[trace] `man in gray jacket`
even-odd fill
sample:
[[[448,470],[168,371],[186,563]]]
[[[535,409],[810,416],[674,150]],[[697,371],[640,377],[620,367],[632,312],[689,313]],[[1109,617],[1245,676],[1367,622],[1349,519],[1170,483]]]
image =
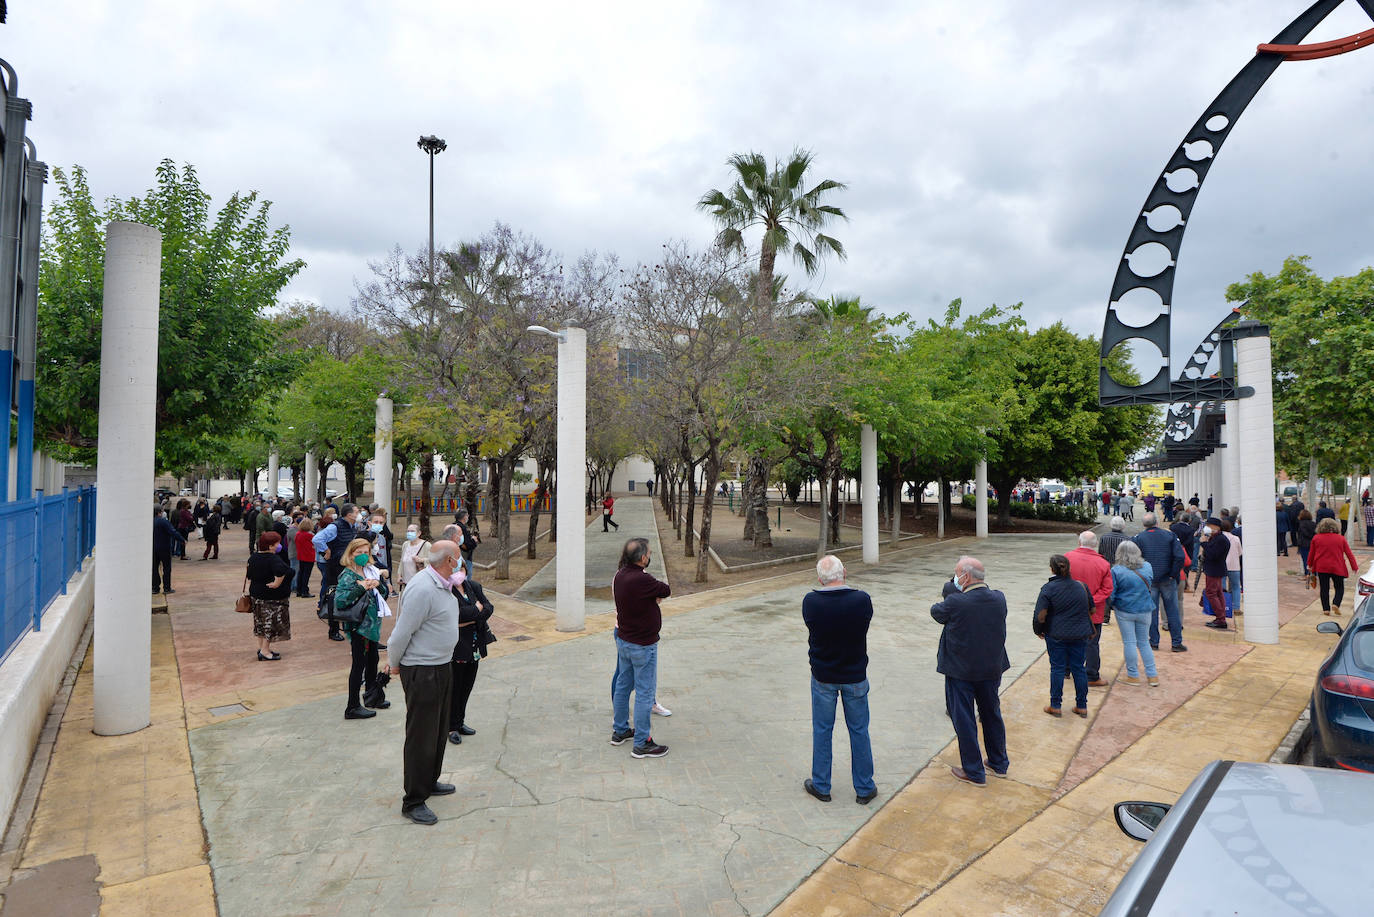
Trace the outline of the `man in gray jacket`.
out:
[[[389,673],[400,677],[407,704],[403,761],[403,815],[419,824],[432,825],[439,819],[425,803],[430,796],[454,794],[455,786],[439,782],[447,739],[451,698],[452,658],[459,634],[459,605],[451,590],[451,578],[461,563],[459,546],[451,541],[437,541],[431,545],[428,566],[410,581],[402,594],[401,609],[388,644]]]

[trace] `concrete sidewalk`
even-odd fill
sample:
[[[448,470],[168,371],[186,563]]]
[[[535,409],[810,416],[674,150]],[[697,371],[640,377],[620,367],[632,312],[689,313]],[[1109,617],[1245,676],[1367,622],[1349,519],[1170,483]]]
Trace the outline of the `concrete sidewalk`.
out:
[[[557,634],[547,609],[496,594],[498,643],[480,670],[468,717],[479,733],[447,751],[446,774],[460,793],[433,802],[441,823],[424,829],[399,817],[402,697],[371,721],[341,719],[348,645],[329,643],[309,601],[300,601],[282,663],[254,663],[246,617],[232,613],[245,549],[232,547],[222,563],[179,562],[170,618],[155,618],[154,726],[115,740],[90,734],[90,668],[84,667],[66,714],[4,915],[52,914],[52,887],[85,883],[107,914],[763,914],[1015,913],[1095,913],[1139,848],[1118,834],[1106,808],[1129,785],[1171,800],[1204,761],[1221,755],[1265,759],[1296,717],[1329,639],[1312,631],[1311,612],[1288,622],[1278,647],[1250,647],[1235,632],[1211,633],[1191,608],[1187,618],[1188,653],[1161,657],[1161,689],[1093,689],[1090,720],[1044,717],[1046,666],[1028,620],[1050,553],[1068,547],[1053,536],[921,543],[869,569],[855,564],[850,581],[873,594],[877,613],[870,639],[873,734],[880,797],[865,808],[848,793],[848,751],[841,727],[835,740],[834,802],[822,805],[802,792],[810,745],[805,631],[798,609],[812,577],[794,574],[666,601],[658,694],[675,715],[654,721],[655,738],[673,749],[663,760],[635,760],[609,743],[610,615],[589,617],[587,635]],[[976,790],[947,776],[954,757],[934,656],[939,630],[926,612],[958,555],[968,551],[986,561],[991,584],[1009,594],[1011,671],[1004,683],[1013,777]],[[1281,565],[1281,599],[1290,620],[1312,598]],[[1103,640],[1104,678],[1120,666],[1120,640],[1110,628]]]

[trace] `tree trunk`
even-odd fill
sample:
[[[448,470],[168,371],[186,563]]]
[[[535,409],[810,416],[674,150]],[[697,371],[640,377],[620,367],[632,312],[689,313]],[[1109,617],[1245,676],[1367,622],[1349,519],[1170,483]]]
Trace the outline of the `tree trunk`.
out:
[[[1315,515],[1315,508],[1319,497],[1317,488],[1318,480],[1318,464],[1317,459],[1314,455],[1309,457],[1309,464],[1308,479],[1306,483],[1306,500],[1307,506]]]
[[[830,481],[831,503],[829,523],[830,527],[830,540],[832,544],[837,546],[842,543],[840,536],[840,517],[842,505],[840,497],[840,471],[837,460],[828,460]]]
[[[530,517],[527,539],[527,559],[537,559],[536,545],[541,507],[547,489],[546,470],[545,466],[541,463],[537,465],[539,482],[531,498]]]
[[[997,507],[998,526],[1004,530],[1010,526],[1011,514],[1011,502],[1010,495],[1016,481],[1009,477],[1002,477],[994,479],[990,479],[998,494]]]
[[[515,452],[505,453],[495,464],[498,469],[492,501],[494,510],[493,525],[495,531],[497,552],[495,580],[509,580],[510,528],[510,493],[516,458]]]
[[[762,457],[756,454],[749,457],[750,491],[750,505],[753,522],[751,535],[755,548],[772,547],[771,531],[768,516],[768,498],[767,491],[769,467]]]
[[[424,453],[420,469],[421,487],[418,528],[421,538],[427,541],[433,541],[430,531],[431,501],[431,486],[434,473],[434,452],[426,450]]]
[[[816,557],[818,561],[826,555],[828,548],[828,533],[829,529],[828,510],[828,495],[823,476],[822,482],[818,488],[818,536]]]
[[[687,511],[684,542],[685,540],[684,556],[689,557],[695,556],[695,535],[693,530],[696,510],[695,502],[696,494],[696,470],[695,463],[688,463],[687,468]]]
[[[676,509],[674,515],[674,521],[676,538],[679,542],[683,539],[682,524],[682,481],[680,477],[675,479],[674,484]]]
[[[900,464],[894,464],[889,491],[889,496],[892,506],[889,516],[891,527],[891,541],[894,545],[899,541],[901,533],[900,527],[902,512],[901,496],[903,484],[902,474]]]
[[[699,548],[694,582],[703,583],[708,581],[709,554],[714,496],[720,475],[719,444],[712,444],[705,459],[705,477]]]
[[[756,292],[756,322],[761,322],[765,319],[771,319],[773,310],[772,289],[775,270],[776,246],[765,237],[761,247]]]

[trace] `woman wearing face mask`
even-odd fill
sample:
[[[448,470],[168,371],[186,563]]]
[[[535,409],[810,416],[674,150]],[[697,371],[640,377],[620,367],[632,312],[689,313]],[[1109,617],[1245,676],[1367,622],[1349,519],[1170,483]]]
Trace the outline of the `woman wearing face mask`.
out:
[[[410,524],[407,529],[400,562],[399,591],[404,591],[405,584],[412,580],[424,566],[429,553],[430,543],[420,537],[417,524]]]
[[[372,562],[380,570],[390,570],[390,538],[386,529],[385,517],[378,513],[371,516],[368,536],[372,543],[371,548]]]
[[[362,621],[356,625],[347,623],[343,626],[351,641],[352,661],[348,679],[348,698],[344,719],[363,719],[375,716],[374,707],[384,709],[391,704],[377,696],[376,687],[382,617],[391,616],[385,600],[389,593],[386,582],[387,574],[372,563],[371,544],[364,538],[355,538],[345,547],[335,594],[335,607],[341,609],[350,607],[366,594],[368,601]],[[365,682],[368,687],[368,702],[365,707],[361,694]]]
[[[259,643],[257,655],[258,661],[278,661],[282,656],[272,650],[272,643],[290,640],[289,598],[291,587],[291,570],[281,556],[281,544],[279,536],[273,531],[259,536],[256,552],[249,559],[246,572],[252,608],[253,632]]]
[[[465,570],[460,565],[450,579],[452,590],[459,602],[459,638],[452,657],[453,667],[449,729],[449,741],[454,744],[461,744],[463,737],[474,735],[477,731],[465,724],[466,707],[474,684],[480,659],[487,654],[486,646],[495,639],[486,623],[495,609],[476,580],[468,579]]]

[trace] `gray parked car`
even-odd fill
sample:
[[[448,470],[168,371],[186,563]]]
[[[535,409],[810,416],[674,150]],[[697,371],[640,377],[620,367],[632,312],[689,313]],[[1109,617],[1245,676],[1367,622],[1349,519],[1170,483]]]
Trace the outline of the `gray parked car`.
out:
[[[1216,761],[1204,768],[1174,805],[1151,802],[1119,802],[1115,807],[1116,822],[1128,836],[1148,842],[1101,913],[1105,915],[1307,915],[1374,915],[1374,870],[1369,869],[1369,840],[1374,830],[1374,775],[1290,765]]]

